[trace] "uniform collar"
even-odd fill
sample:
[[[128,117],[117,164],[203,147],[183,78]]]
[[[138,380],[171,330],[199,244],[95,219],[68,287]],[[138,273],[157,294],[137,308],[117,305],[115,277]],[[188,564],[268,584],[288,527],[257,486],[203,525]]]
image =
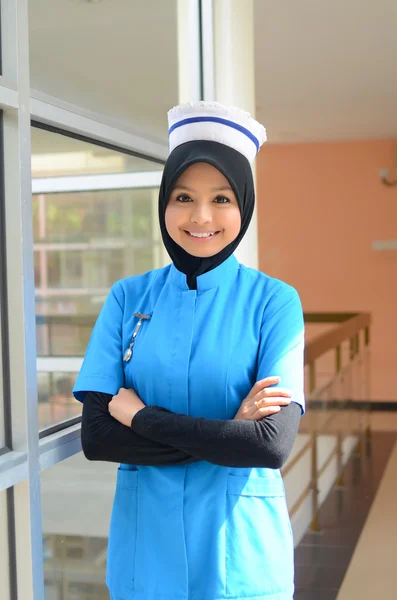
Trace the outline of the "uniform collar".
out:
[[[223,283],[235,278],[240,265],[233,254],[217,267],[197,277],[197,292],[201,293],[217,287]],[[173,263],[171,264],[170,275],[172,284],[184,290],[189,290],[186,275],[177,269]]]

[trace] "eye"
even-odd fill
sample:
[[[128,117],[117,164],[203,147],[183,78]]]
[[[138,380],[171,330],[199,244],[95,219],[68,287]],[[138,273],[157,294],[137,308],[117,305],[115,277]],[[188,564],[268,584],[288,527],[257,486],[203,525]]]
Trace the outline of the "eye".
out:
[[[176,199],[177,202],[186,203],[191,201],[191,198],[186,194],[181,194],[177,196]]]
[[[224,196],[217,196],[214,200],[215,203],[222,204],[230,203],[230,199],[228,197]]]

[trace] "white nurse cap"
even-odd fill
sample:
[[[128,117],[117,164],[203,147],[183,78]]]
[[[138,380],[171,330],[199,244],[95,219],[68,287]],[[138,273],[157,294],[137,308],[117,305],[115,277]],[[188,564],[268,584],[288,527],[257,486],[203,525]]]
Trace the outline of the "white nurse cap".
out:
[[[266,140],[266,129],[247,112],[235,107],[228,107],[216,102],[197,101],[180,105],[173,108],[168,112],[169,134],[169,148],[171,152],[180,145],[190,141],[199,140],[206,140],[215,141],[231,147],[243,154],[251,164],[255,158],[261,146]]]

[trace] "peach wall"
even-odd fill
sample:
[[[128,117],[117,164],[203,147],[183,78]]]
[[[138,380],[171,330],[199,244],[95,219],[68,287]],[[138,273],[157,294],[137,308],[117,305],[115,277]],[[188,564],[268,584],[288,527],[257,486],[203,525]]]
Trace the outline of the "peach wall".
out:
[[[299,290],[305,311],[370,311],[373,317],[372,336],[372,399],[377,400],[397,400],[397,251],[374,252],[371,246],[373,240],[397,239],[397,188],[386,188],[379,180],[378,172],[380,168],[388,168],[393,172],[394,157],[397,141],[386,141],[282,145],[269,145],[260,152],[257,162],[257,189],[259,244],[259,266],[262,271],[291,283]]]

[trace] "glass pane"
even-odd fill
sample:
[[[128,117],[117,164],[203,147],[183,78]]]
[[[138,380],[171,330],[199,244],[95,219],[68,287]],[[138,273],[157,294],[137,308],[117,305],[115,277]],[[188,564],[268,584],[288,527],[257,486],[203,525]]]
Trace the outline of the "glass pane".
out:
[[[4,192],[3,183],[4,179],[3,174],[3,114],[0,109],[0,448],[5,446],[4,408],[3,368],[2,363],[3,358],[2,345],[2,338],[3,340],[2,329],[3,324],[2,321],[2,306],[5,290],[4,282],[5,274],[5,213]]]
[[[43,517],[44,551],[44,569],[47,600],[110,600],[105,581],[108,531],[115,484],[116,466],[109,463],[90,463],[80,453],[42,472],[41,481]],[[98,493],[100,489],[100,502]]]
[[[133,124],[140,129],[166,141],[167,133],[166,111],[178,103],[178,63],[177,0],[118,0],[116,5],[112,2],[54,2],[50,0],[29,0],[30,75],[32,88],[80,106]]]
[[[161,165],[145,160],[90,143],[54,133],[43,129],[34,128],[32,132],[32,170],[34,178],[85,175],[92,175],[124,173],[151,171],[161,169]],[[38,215],[36,211],[35,220],[35,226],[38,227]]]
[[[0,491],[0,580],[1,598],[7,600],[9,597],[10,591],[9,570],[10,572],[9,563],[8,529],[7,514],[7,491]]]
[[[152,187],[161,177],[161,165],[103,148],[33,127],[32,134],[33,215],[36,310],[36,332],[38,364],[39,422],[42,429],[80,414],[81,405],[72,398],[71,391],[99,311],[112,284],[121,278],[141,273],[161,266],[162,246],[157,217],[158,187]],[[124,179],[120,190],[120,176]]]
[[[52,425],[80,415],[81,411],[81,405],[72,397],[72,391],[75,380],[77,376],[77,372],[73,373],[63,372],[54,372],[38,371],[38,399],[39,421],[40,429],[44,429]]]

